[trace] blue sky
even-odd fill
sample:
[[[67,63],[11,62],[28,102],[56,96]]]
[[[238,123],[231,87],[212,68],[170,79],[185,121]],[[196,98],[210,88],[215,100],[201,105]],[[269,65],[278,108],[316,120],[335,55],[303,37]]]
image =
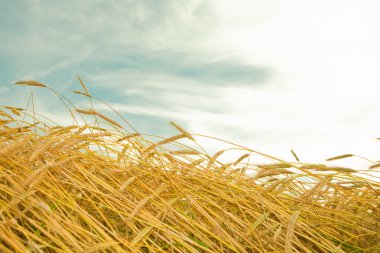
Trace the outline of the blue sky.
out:
[[[380,134],[378,93],[379,95],[380,37],[378,32],[380,4],[373,0],[358,1],[354,0],[318,1],[292,0],[217,0],[145,0],[75,1],[14,0],[0,2],[0,104],[24,106],[30,91],[10,84],[17,80],[31,79],[43,82],[66,95],[80,87],[75,75],[80,75],[94,95],[111,104],[142,132],[168,136],[176,132],[167,124],[171,120],[178,122],[191,132],[221,137],[285,159],[291,159],[290,148],[294,148],[304,161],[319,161],[332,155],[353,152],[378,160],[379,145],[375,140]],[[47,92],[36,89],[37,103],[40,112],[59,122],[66,123],[62,106]],[[67,95],[82,107],[87,107],[86,102],[73,95]],[[107,113],[107,108],[97,105],[100,111]],[[206,143],[218,150],[220,144]]]

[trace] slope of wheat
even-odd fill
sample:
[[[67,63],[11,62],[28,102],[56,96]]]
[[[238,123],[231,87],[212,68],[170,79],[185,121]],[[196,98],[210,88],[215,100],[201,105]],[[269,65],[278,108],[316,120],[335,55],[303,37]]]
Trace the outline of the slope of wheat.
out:
[[[0,252],[230,252],[380,252],[380,182],[368,178],[369,171],[376,176],[380,168],[375,164],[367,171],[359,171],[348,168],[332,167],[322,164],[304,164],[300,162],[288,162],[263,154],[274,162],[266,164],[256,164],[249,159],[256,152],[241,147],[242,157],[225,164],[218,159],[223,152],[208,154],[202,149],[179,144],[184,140],[195,143],[197,138],[176,124],[172,123],[179,135],[154,141],[134,131],[124,129],[125,122],[118,122],[94,110],[72,108],[70,116],[95,118],[95,122],[65,126],[53,125],[30,109],[3,107],[0,111]],[[28,81],[17,83],[45,89],[49,87],[38,82]],[[75,92],[94,100],[82,82],[86,92]],[[348,159],[352,154],[332,159]]]

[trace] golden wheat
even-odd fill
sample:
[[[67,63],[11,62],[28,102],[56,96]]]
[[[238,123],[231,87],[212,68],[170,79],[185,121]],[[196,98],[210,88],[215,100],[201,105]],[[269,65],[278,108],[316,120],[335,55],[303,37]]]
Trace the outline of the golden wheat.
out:
[[[16,111],[30,115],[29,120],[22,120],[0,110],[0,252],[7,252],[174,252],[234,252],[238,253],[269,252],[344,252],[349,253],[380,252],[380,202],[379,168],[378,163],[372,164],[367,171],[316,164],[300,163],[298,157],[292,152],[297,162],[292,163],[226,142],[241,151],[240,158],[231,162],[221,162],[219,158],[227,149],[217,152],[213,156],[181,143],[187,139],[196,140],[185,130],[172,122],[180,134],[154,142],[143,135],[128,132],[117,122],[99,113],[91,106],[91,110],[71,109],[79,114],[99,117],[105,121],[99,123],[63,126],[52,125],[45,119],[27,110],[5,108],[17,116]],[[278,162],[266,164],[258,164],[250,160],[253,153]],[[79,79],[84,91],[79,93],[93,99],[83,82]],[[37,82],[27,81],[24,85],[44,87]],[[351,154],[329,158],[333,160],[345,158]]]

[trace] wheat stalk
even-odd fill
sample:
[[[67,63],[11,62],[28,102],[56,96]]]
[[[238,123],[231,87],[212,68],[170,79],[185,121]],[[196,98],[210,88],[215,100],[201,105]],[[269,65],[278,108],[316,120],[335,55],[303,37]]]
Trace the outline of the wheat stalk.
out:
[[[30,81],[18,81],[14,83],[17,85],[25,85],[29,86],[42,87],[47,87],[47,86],[43,84],[36,81],[28,80]]]

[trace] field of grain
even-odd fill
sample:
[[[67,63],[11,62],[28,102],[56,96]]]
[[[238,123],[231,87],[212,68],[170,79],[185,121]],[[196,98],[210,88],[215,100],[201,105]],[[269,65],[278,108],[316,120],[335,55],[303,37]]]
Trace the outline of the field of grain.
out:
[[[300,162],[294,152],[295,162],[289,162],[239,146],[240,158],[229,162],[222,162],[219,158],[226,150],[209,154],[197,143],[197,136],[191,134],[175,123],[171,123],[178,134],[170,138],[150,137],[141,134],[122,119],[108,117],[92,108],[76,108],[60,96],[70,110],[67,115],[77,122],[87,122],[64,126],[56,125],[40,115],[32,108],[0,107],[0,252],[227,252],[380,252],[380,194],[379,163],[374,161],[367,170],[329,166],[325,164],[307,164]],[[30,86],[36,89],[50,89],[44,84],[34,81],[23,81],[16,84]],[[82,91],[74,91],[84,99],[96,100],[82,83]],[[255,163],[254,155],[267,158],[268,163]],[[355,154],[344,154],[329,160],[349,159]],[[51,89],[53,94],[61,95]]]

